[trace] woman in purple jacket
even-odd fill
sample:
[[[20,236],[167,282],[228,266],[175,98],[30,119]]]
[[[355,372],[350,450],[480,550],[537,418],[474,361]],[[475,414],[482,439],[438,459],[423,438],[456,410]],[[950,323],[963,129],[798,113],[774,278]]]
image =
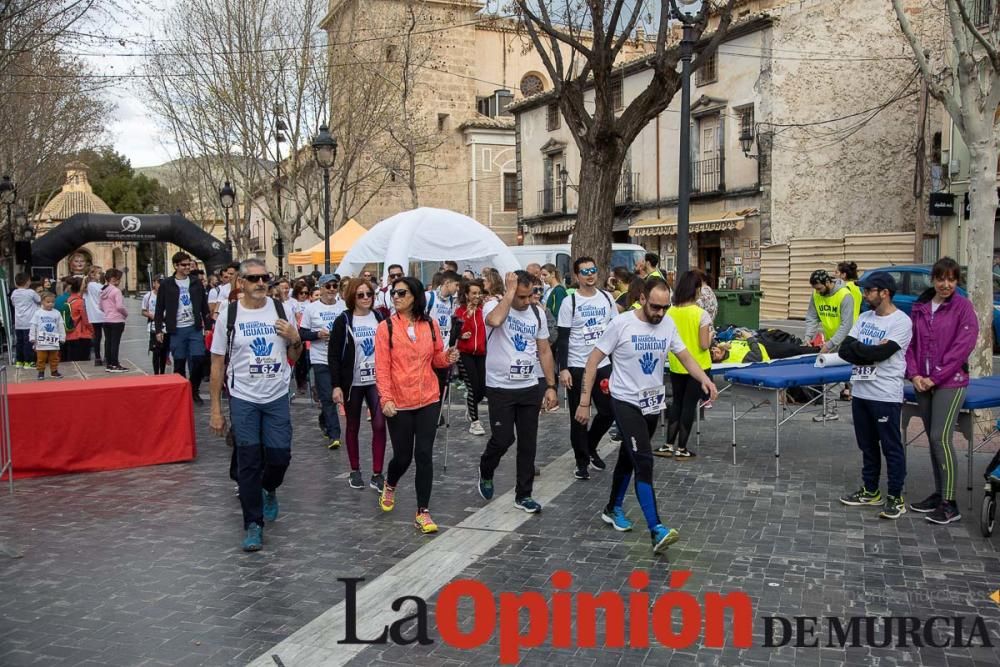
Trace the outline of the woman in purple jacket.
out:
[[[979,329],[976,314],[971,302],[956,291],[960,276],[960,266],[953,259],[945,257],[934,264],[931,275],[933,287],[925,291],[913,306],[910,314],[913,327],[912,341],[906,353],[906,377],[914,384],[919,409],[928,438],[936,489],[930,497],[909,506],[915,511],[927,514],[926,519],[939,525],[961,520],[955,497],[956,462],[952,441],[956,416],[964,401],[969,379],[968,359],[976,345]]]

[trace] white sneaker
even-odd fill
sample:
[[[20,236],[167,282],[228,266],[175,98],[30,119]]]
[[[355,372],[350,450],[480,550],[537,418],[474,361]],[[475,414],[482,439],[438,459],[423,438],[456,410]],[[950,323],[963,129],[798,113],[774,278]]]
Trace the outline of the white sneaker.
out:
[[[481,436],[485,435],[485,431],[480,421],[478,420],[472,422],[469,428],[469,432],[474,435]]]

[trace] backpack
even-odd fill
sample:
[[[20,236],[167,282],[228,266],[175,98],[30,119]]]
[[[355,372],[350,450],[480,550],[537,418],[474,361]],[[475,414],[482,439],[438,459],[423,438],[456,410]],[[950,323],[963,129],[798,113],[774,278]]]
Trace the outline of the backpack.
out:
[[[553,331],[557,329],[556,320],[553,316],[552,319],[553,324],[549,324],[550,332],[550,344],[554,344],[558,339],[558,331],[553,335]],[[596,290],[604,296],[608,303],[609,307],[609,312],[617,314],[617,309],[614,304],[608,293],[603,290]],[[576,290],[574,290],[568,294],[571,302],[571,318],[574,313],[575,315],[576,305]],[[550,318],[547,314],[547,320]]]
[[[73,320],[70,302],[73,298],[71,295],[68,299],[59,306],[59,310],[63,318],[65,330],[67,334],[75,330],[75,325]],[[76,298],[79,299],[78,295]]]
[[[344,318],[347,330],[340,355],[340,362],[343,363],[345,358],[348,339],[353,337],[353,311],[345,310],[339,317]],[[375,317],[377,323],[380,323],[386,319],[381,313],[373,309],[370,311]],[[389,332],[391,337],[391,325]],[[390,347],[391,345],[391,338],[390,339]]]

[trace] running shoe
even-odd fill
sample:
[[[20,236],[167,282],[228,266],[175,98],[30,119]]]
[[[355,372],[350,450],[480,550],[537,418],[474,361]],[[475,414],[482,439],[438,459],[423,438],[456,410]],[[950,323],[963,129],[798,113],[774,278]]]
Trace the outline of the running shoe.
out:
[[[609,430],[608,434],[611,441],[619,443],[623,440],[620,431],[614,425]]]
[[[616,530],[622,532],[632,531],[633,523],[626,517],[622,507],[615,507],[610,510],[606,507],[602,512],[601,517],[604,522],[610,525]]]
[[[45,375],[44,372],[39,372],[37,375],[37,379],[39,380],[43,380],[45,379]]]
[[[891,519],[897,519],[901,516],[906,513],[906,505],[902,496],[895,496],[887,494],[885,508],[879,514],[880,518]]]
[[[385,483],[383,475],[379,473],[372,475],[369,485],[372,489],[377,491],[381,493]]]
[[[673,458],[676,460],[681,460],[690,459],[696,456],[696,455],[693,451],[686,448],[676,448],[673,453]]]
[[[425,509],[416,514],[414,522],[423,534],[429,534],[438,532],[438,527],[431,517],[428,511]]]
[[[493,480],[488,480],[481,478],[481,472],[478,482],[478,491],[481,497],[487,501],[491,500],[494,494]]]
[[[272,522],[277,519],[279,512],[279,503],[275,492],[270,492],[265,489],[262,490],[263,496],[263,514],[265,521]]]
[[[833,421],[839,420],[839,414],[828,410],[825,414],[817,415],[813,416],[813,421],[818,423],[822,422]]]
[[[880,489],[870,492],[863,487],[853,494],[843,496],[839,499],[842,504],[850,506],[879,506],[884,505],[885,501],[881,494]]]
[[[926,520],[935,524],[944,525],[952,522],[956,522],[962,520],[956,502],[952,501],[943,500],[935,510],[925,516]]]
[[[590,454],[590,466],[596,470],[600,470],[602,471],[606,469],[607,465],[603,459],[595,452]]]
[[[680,537],[679,532],[675,529],[669,528],[659,523],[651,532],[651,537],[654,554],[658,554],[665,550],[671,544],[677,541]]]
[[[338,438],[332,440],[327,446],[328,449],[331,450],[339,449],[341,446],[341,440]]]
[[[1000,465],[998,465],[988,472],[988,480],[993,483],[1000,483]]]
[[[55,371],[51,373],[51,377],[54,379],[61,379],[65,378],[65,376],[59,372]]]
[[[920,513],[931,513],[941,504],[941,497],[939,493],[934,493],[922,501],[914,503],[910,503],[910,509]]]
[[[262,546],[262,527],[258,524],[254,523],[246,528],[245,536],[242,542],[242,550],[246,552],[255,552],[261,550]]]
[[[470,425],[469,429],[469,433],[474,435],[481,436],[485,435],[485,430],[482,424],[479,420],[474,420]]]
[[[394,509],[395,502],[394,497],[395,493],[395,489],[387,484],[385,484],[380,495],[379,502],[379,506],[384,512],[388,512]]]
[[[104,361],[100,358],[95,358],[95,367],[100,367],[104,366]]]
[[[574,477],[579,480],[590,480],[590,475],[588,469],[585,467],[581,468],[577,468],[574,473]]]
[[[529,513],[536,513],[540,512],[542,508],[540,504],[535,501],[530,497],[527,497],[515,500],[514,505],[517,508]]]
[[[359,470],[353,470],[350,472],[349,483],[350,487],[354,489],[363,489],[364,485],[362,475]]]
[[[653,451],[654,456],[667,457],[672,457],[675,453],[675,449],[673,445],[669,444],[666,444]]]

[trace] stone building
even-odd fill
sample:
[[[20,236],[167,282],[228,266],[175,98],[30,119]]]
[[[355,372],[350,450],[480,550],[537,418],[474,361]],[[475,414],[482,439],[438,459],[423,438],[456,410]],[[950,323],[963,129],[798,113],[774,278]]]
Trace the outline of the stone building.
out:
[[[746,0],[737,3],[734,26],[711,62],[693,76],[691,100],[691,263],[730,285],[757,285],[760,279],[760,247],[804,238],[840,244],[847,234],[912,231],[920,203],[913,195],[919,112],[919,79],[890,4],[859,0]],[[519,215],[527,235],[535,243],[566,242],[574,227],[579,153],[550,95],[543,93],[513,106],[521,178]],[[680,96],[678,91],[668,108],[646,127],[632,146],[623,172],[616,209],[615,241],[636,241],[663,256],[667,270],[675,265]],[[641,57],[621,66],[621,85],[615,93],[623,107],[644,89],[652,73]],[[928,39],[939,26],[927,25]],[[560,175],[564,167],[569,181],[564,185]]]

